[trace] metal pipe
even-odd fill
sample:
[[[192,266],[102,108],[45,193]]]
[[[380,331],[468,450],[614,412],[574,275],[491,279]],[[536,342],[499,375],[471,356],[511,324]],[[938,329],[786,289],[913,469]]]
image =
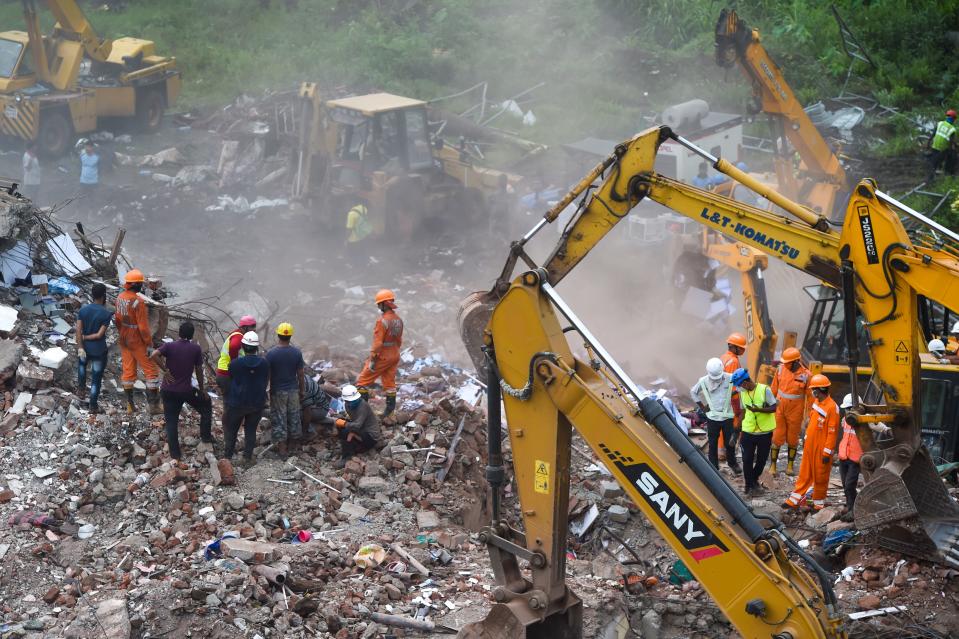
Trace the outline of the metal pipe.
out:
[[[959,242],[959,235],[901,202],[879,190],[875,190],[876,197],[889,205],[895,207],[907,215],[921,222],[931,228],[945,235],[954,241]]]
[[[490,350],[486,350],[487,361],[487,408],[488,464],[486,468],[486,478],[492,492],[492,521],[494,528],[500,519],[501,491],[505,478],[505,473],[503,465],[502,446],[501,391],[497,368],[494,361],[495,354]]]
[[[826,228],[824,218],[781,194],[738,168],[727,160],[716,157],[684,138],[678,135],[673,138],[681,145],[696,154],[711,162],[716,170],[730,177],[813,227],[822,230]]]
[[[530,240],[545,226],[549,223],[549,220],[545,218],[540,219],[534,227],[523,236],[519,243],[521,246],[526,244]]]
[[[540,273],[541,289],[568,322],[572,324],[606,366],[635,398],[643,418],[657,429],[666,442],[731,515],[734,522],[740,525],[753,542],[767,534],[765,529],[742,499],[692,443],[653,394],[635,383],[626,373],[546,280],[545,274]]]

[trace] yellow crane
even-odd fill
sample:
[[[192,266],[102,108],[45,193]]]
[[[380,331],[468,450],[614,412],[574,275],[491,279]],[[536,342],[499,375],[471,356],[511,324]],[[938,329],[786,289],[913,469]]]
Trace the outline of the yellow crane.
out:
[[[74,135],[97,130],[102,117],[134,118],[141,129],[151,132],[159,128],[164,110],[177,99],[180,89],[180,77],[175,58],[157,55],[152,41],[129,37],[110,39],[99,36],[74,0],[44,0],[42,4],[53,14],[56,24],[48,36],[41,32],[37,3],[33,0],[22,0],[26,31],[0,31],[0,134],[25,140],[36,140],[40,153],[53,158],[62,154],[72,145]]]
[[[555,288],[642,199],[651,199],[720,233],[762,251],[845,292],[850,319],[857,309],[869,328],[869,349],[883,401],[867,405],[858,402],[849,412],[865,451],[861,461],[867,484],[856,500],[854,514],[858,528],[875,532],[881,544],[900,551],[959,566],[959,508],[939,479],[919,436],[919,352],[914,322],[918,292],[952,307],[959,306],[959,236],[939,227],[952,244],[931,246],[911,242],[896,211],[935,224],[881,192],[871,180],[862,180],[853,191],[842,228],[836,230],[824,216],[792,201],[664,127],[654,127],[619,145],[517,242],[491,291],[471,295],[461,306],[460,324],[464,342],[478,368],[488,375],[491,450],[487,476],[493,491],[493,520],[482,536],[488,547],[497,584],[492,620],[513,624],[514,635],[576,637],[581,604],[564,579],[572,427],[576,429],[743,636],[788,639],[846,636],[828,575],[804,554],[771,517],[757,517],[684,435],[652,394],[636,384],[593,336]],[[786,211],[788,215],[759,209],[657,174],[653,168],[659,146],[668,139],[678,143]],[[504,479],[499,388],[506,414],[524,530],[517,530],[501,517],[499,491]],[[535,264],[523,246],[581,195],[578,210],[543,265]],[[601,371],[574,356],[566,332],[577,332],[601,364]],[[880,421],[892,426],[892,439],[879,446],[867,425]],[[519,559],[529,562],[529,579],[519,570]],[[528,269],[514,279],[513,271],[520,260]],[[857,355],[853,347],[849,360],[853,371]]]

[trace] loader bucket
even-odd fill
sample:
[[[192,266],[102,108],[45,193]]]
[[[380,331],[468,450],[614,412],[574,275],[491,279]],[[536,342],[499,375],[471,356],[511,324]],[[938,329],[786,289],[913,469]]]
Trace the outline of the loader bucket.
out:
[[[582,639],[582,605],[576,597],[572,595],[571,606],[564,612],[557,612],[542,619],[534,615],[522,600],[515,600],[509,604],[498,603],[493,606],[485,619],[465,625],[457,635],[457,639]]]
[[[876,533],[880,545],[895,551],[959,568],[959,504],[951,497],[939,476],[926,448],[922,446],[898,476],[891,465],[884,465],[871,474],[855,501],[854,512],[855,523],[859,529]]]

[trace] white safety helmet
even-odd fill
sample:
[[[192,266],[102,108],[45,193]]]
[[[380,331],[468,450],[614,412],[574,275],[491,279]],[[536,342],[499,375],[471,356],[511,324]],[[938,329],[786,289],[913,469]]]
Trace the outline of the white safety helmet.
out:
[[[715,380],[722,378],[724,367],[722,361],[718,358],[709,358],[706,364],[706,371],[709,378]]]
[[[853,407],[852,397],[851,393],[847,393],[844,397],[840,405],[840,408],[847,409]],[[861,398],[858,398],[861,404]]]
[[[951,334],[959,334],[959,320],[957,320],[953,325],[950,331]]]
[[[254,331],[248,331],[242,336],[241,343],[242,345],[259,347],[260,344],[258,334]]]
[[[341,392],[343,400],[348,402],[357,400],[361,398],[361,395],[356,386],[349,384],[342,386]]]
[[[929,352],[933,354],[938,357],[942,357],[945,353],[946,348],[944,342],[940,339],[934,339],[930,340],[927,347]]]

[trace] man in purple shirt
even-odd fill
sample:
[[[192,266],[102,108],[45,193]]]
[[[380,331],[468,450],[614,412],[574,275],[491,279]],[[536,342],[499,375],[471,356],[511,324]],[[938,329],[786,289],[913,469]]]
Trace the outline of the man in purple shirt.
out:
[[[179,416],[184,403],[188,404],[200,414],[200,430],[201,440],[206,443],[214,443],[211,430],[212,414],[212,403],[204,388],[202,351],[199,345],[191,341],[194,335],[195,329],[192,323],[185,321],[179,327],[179,340],[162,344],[151,356],[164,373],[164,378],[161,385],[161,397],[163,402],[166,433],[171,457],[177,460],[181,459],[178,432]],[[192,387],[192,376],[196,374],[197,388]]]

